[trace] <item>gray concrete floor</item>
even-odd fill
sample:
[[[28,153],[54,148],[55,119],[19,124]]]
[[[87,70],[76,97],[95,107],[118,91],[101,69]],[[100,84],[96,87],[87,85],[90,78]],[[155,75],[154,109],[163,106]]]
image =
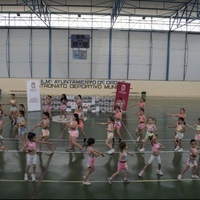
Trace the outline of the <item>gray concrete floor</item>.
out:
[[[174,130],[166,127],[170,125],[174,125],[176,120],[172,117],[168,117],[168,113],[177,113],[180,107],[185,107],[187,115],[186,123],[192,125],[196,123],[200,112],[199,99],[189,98],[147,98],[146,103],[146,116],[154,116],[157,120],[157,124],[159,140],[166,147],[161,151],[162,167],[164,175],[161,177],[156,174],[157,164],[156,160],[145,172],[143,178],[139,178],[138,174],[150,157],[151,149],[149,142],[146,145],[146,152],[142,155],[137,148],[141,146],[140,142],[136,142],[135,130],[137,123],[137,119],[135,115],[137,108],[128,109],[123,116],[122,139],[127,142],[129,150],[134,153],[134,156],[128,158],[128,162],[130,173],[129,177],[130,183],[123,183],[123,172],[113,180],[112,186],[107,183],[107,177],[112,175],[117,170],[118,152],[118,143],[116,142],[115,147],[117,151],[111,155],[105,154],[105,157],[99,157],[95,158],[95,165],[96,171],[91,175],[90,180],[92,184],[89,186],[83,186],[82,181],[82,177],[85,173],[86,169],[86,154],[81,155],[77,147],[73,153],[66,153],[68,133],[67,130],[63,131],[63,124],[56,122],[52,122],[50,128],[50,139],[52,142],[55,153],[50,157],[44,154],[48,147],[43,145],[43,152],[37,154],[37,165],[36,174],[37,182],[27,181],[23,181],[26,162],[26,153],[19,152],[21,146],[21,141],[14,139],[15,135],[14,129],[11,125],[8,117],[3,118],[4,125],[3,129],[4,143],[10,149],[6,152],[0,152],[0,198],[3,199],[97,199],[163,199],[167,198],[180,199],[198,199],[200,192],[200,180],[191,180],[192,168],[185,173],[182,181],[177,181],[177,176],[185,165],[187,159],[189,154],[189,140],[194,137],[194,130],[187,128],[183,141],[184,148],[184,152],[174,152],[173,147]],[[94,123],[105,121],[110,114],[106,113],[86,113],[85,130],[87,137],[94,137],[96,140],[95,147],[101,151],[105,152],[108,150],[105,144],[106,134],[104,125],[97,125]],[[42,119],[42,111],[40,112],[30,112],[26,114],[29,129]],[[26,97],[20,97],[17,102],[26,104]],[[129,100],[129,105],[137,103],[138,99],[134,98]],[[9,97],[1,97],[0,102],[4,103],[8,101]],[[41,132],[39,127],[35,131],[37,135]],[[82,143],[82,137],[81,133],[78,140]],[[9,107],[4,107],[5,113]],[[52,115],[59,115],[55,111]],[[60,140],[58,136],[62,136]]]

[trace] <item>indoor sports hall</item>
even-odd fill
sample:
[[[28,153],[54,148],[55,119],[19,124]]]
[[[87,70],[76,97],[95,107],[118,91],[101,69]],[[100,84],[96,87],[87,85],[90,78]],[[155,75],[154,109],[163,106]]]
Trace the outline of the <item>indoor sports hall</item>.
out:
[[[200,34],[199,0],[90,0],[42,0],[38,1],[28,0],[1,0],[0,5],[0,189],[0,199],[170,199],[199,199],[200,174],[199,167],[200,114],[199,101],[200,72],[199,68]],[[94,147],[89,142],[89,138],[95,138]],[[72,140],[78,146],[70,146]],[[84,118],[78,126],[78,122],[80,117]],[[76,111],[81,104],[81,111]],[[27,173],[27,162],[30,167]],[[75,128],[70,127],[75,124]]]

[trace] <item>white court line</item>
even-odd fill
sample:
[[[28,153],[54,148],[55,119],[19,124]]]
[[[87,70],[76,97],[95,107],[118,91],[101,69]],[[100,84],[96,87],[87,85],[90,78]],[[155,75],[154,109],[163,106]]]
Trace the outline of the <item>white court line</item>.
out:
[[[4,138],[3,141],[9,141],[16,142],[20,142],[22,141],[14,138]],[[61,141],[59,142],[68,142],[68,139],[49,139],[49,141],[55,141],[55,142],[59,140]],[[173,142],[175,140],[171,139],[159,139],[159,141],[169,142]],[[105,144],[105,140],[100,140],[96,139],[98,140],[95,139],[95,143],[98,142],[100,142],[97,144]],[[127,138],[127,140],[123,140],[123,141],[127,142],[131,142],[134,140],[132,139],[128,140]],[[183,141],[190,141],[190,139],[183,139]],[[82,142],[82,140],[77,140],[77,142]]]
[[[62,151],[54,151],[54,154],[82,154],[81,152],[77,151],[70,152]],[[0,152],[11,153],[28,153],[26,152],[22,152],[19,150],[9,150],[5,151],[1,150]],[[130,151],[136,154],[142,154],[144,157],[144,154],[150,154],[153,152],[151,151],[146,151],[143,153],[136,151]],[[163,149],[161,153],[175,153],[173,152],[180,153],[187,153],[185,152],[189,153],[189,151],[178,152],[176,151],[163,151]],[[36,152],[36,154],[44,153],[48,153],[49,152],[48,150],[46,151]],[[117,154],[121,153],[118,151],[116,151],[112,154]],[[110,155],[108,154],[107,154],[106,150],[105,152],[102,152],[106,155]],[[84,152],[84,154],[87,154],[87,152]]]
[[[200,179],[180,179],[182,180],[174,179],[153,179],[149,180],[145,179],[141,179],[139,180],[129,180],[129,182],[119,181],[112,181],[112,183],[123,183],[127,184],[130,183],[144,183],[161,182],[176,182],[193,181],[200,181]],[[42,180],[39,182],[48,183],[77,183],[75,184],[83,183],[83,181],[75,181],[59,180]],[[24,180],[12,180],[4,179],[0,179],[0,182],[38,182],[38,180],[34,181],[30,180],[26,181]],[[89,181],[92,183],[107,183],[109,186],[108,181]]]
[[[175,140],[171,139],[161,139],[158,141],[162,141],[171,142]],[[103,142],[105,145],[105,140],[95,139],[95,143],[98,142]],[[68,139],[62,139],[59,141],[64,142],[68,142]],[[132,142],[133,140],[134,139],[128,140],[129,139],[125,140],[122,140],[128,142]],[[48,139],[51,141],[56,141],[60,139],[58,139]],[[186,140],[184,141],[188,141],[191,139],[183,139],[183,141]],[[77,142],[82,142],[82,140],[77,140]],[[8,139],[9,141],[9,138]]]
[[[3,125],[3,128],[12,122],[10,122],[10,121],[6,123]]]
[[[137,144],[133,138],[131,134],[123,122],[122,123],[123,125],[131,139],[133,141],[137,148],[139,148]]]

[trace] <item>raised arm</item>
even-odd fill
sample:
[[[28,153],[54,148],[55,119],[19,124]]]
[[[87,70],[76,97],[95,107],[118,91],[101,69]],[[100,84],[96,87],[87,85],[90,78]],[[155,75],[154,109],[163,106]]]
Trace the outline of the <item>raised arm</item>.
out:
[[[130,152],[127,152],[128,155],[133,156],[134,156],[134,154]]]
[[[104,154],[96,149],[90,150],[92,151],[91,154],[92,152],[95,157],[101,156],[104,157]]]
[[[28,145],[28,141],[27,141],[20,151],[22,151],[22,152],[26,149]]]
[[[41,121],[32,128],[31,131],[32,131],[37,128],[37,127],[42,126],[43,120]]]

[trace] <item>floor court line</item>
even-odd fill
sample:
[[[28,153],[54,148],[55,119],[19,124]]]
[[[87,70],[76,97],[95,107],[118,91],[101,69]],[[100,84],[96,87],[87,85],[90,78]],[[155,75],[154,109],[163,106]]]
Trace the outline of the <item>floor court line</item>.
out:
[[[160,182],[176,182],[193,181],[200,181],[200,179],[191,179],[193,178],[187,179],[180,179],[182,180],[174,179],[142,179],[142,178],[139,180],[131,180],[130,178],[128,182],[120,181],[112,181],[112,183],[126,183],[124,184],[133,183],[143,183]],[[39,182],[48,183],[76,183],[78,184],[84,182],[82,181],[75,181],[59,180],[42,180]],[[34,181],[29,180],[27,181],[20,179],[22,180],[12,180],[4,179],[0,179],[0,182],[29,182],[33,183]],[[92,183],[108,183],[108,181],[107,180],[103,181],[99,180],[101,181],[89,181]],[[35,182],[36,183],[39,181],[37,180]]]
[[[82,154],[81,152],[77,151],[70,152],[62,151],[54,151],[54,154]],[[9,150],[5,151],[1,151],[1,152],[10,153],[25,153],[27,152],[22,152],[19,150]],[[163,149],[161,153],[188,153],[191,151],[185,151],[181,152],[173,151],[174,150],[170,151],[163,151]],[[150,154],[153,152],[151,151],[146,151],[143,153],[136,151],[130,151],[136,154],[142,154],[142,155],[146,154]],[[37,154],[46,153],[50,152],[48,150],[46,151],[37,152]],[[112,154],[118,154],[119,152],[120,151],[116,151]],[[106,151],[107,152],[106,150],[105,152],[102,152],[107,155]],[[87,154],[86,152],[83,154]],[[110,155],[109,153],[108,155]]]
[[[6,123],[3,125],[3,128],[7,126],[7,125],[11,123],[10,121]]]
[[[21,142],[22,141],[14,138],[4,138],[3,141],[17,142]],[[49,139],[49,141],[53,141],[58,142],[56,141],[64,142],[68,142],[68,140],[64,139],[58,140],[60,139]],[[95,143],[101,144],[105,144],[105,140],[101,140],[95,139]],[[173,142],[175,140],[171,139],[159,139],[159,141],[169,142]],[[129,142],[133,142],[132,138],[131,140],[124,140],[122,141]],[[183,141],[190,141],[190,139],[185,139],[187,138],[183,139]],[[77,140],[77,142],[82,142],[82,140]],[[138,143],[140,142],[142,141],[138,141]],[[158,134],[161,135],[163,134]],[[190,134],[189,132],[188,134]]]

